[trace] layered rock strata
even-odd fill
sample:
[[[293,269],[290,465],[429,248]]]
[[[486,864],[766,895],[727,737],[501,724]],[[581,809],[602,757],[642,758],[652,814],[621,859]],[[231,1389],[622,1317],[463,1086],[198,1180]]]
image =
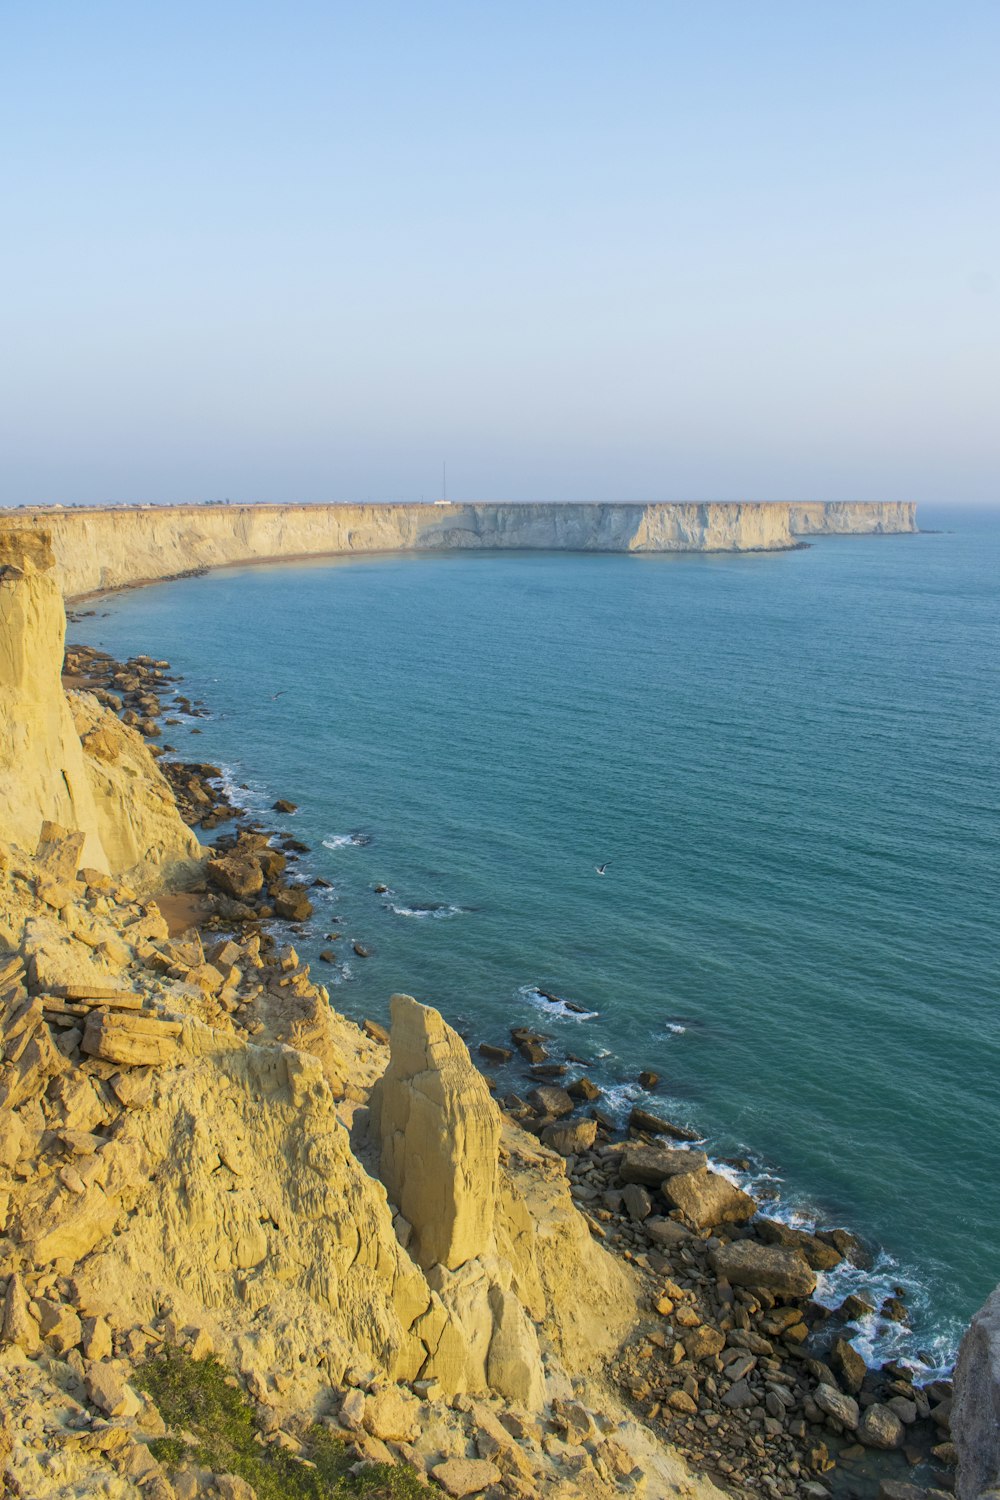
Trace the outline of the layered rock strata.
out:
[[[132,877],[143,888],[189,874],[201,852],[196,839],[179,817],[171,792],[140,735],[89,694],[64,693],[61,679],[65,636],[65,613],[55,560],[48,536],[40,532],[0,532],[0,838],[33,851],[42,821],[51,820],[83,834],[78,865]]]
[[[410,1253],[402,1214],[352,1145],[370,1089],[386,1065],[386,1050],[338,1016],[291,948],[265,959],[259,934],[222,940],[206,952],[196,931],[172,939],[157,906],[96,869],[74,875],[82,836],[49,824],[35,854],[0,846],[0,1295],[0,1471],[18,1493],[43,1497],[100,1491],[127,1500],[168,1500],[175,1490],[144,1444],[164,1430],[133,1372],[151,1354],[175,1346],[223,1360],[274,1430],[319,1415],[366,1460],[405,1461],[453,1476],[464,1463],[497,1470],[500,1495],[605,1500],[618,1493],[717,1497],[632,1420],[589,1368],[604,1361],[636,1314],[635,1280],[595,1244],[571,1202],[562,1162],[499,1117],[461,1042],[436,1013],[411,1001],[397,1004],[396,1064],[384,1097],[415,1091],[441,1104],[437,1121],[455,1126],[452,1148],[437,1139],[439,1170],[453,1174],[451,1231],[442,1252],[452,1264],[421,1265]],[[492,1214],[467,1215],[479,1171],[495,1184]],[[418,1113],[383,1101],[376,1114],[412,1135]],[[410,1203],[427,1259],[433,1242],[420,1202]],[[46,900],[53,880],[68,887],[57,913]],[[466,1093],[478,1127],[460,1130]]]
[[[483,549],[529,549],[630,552],[782,550],[796,545],[797,535],[831,531],[871,532],[916,530],[915,506],[908,504],[801,505],[749,503],[349,505],[173,506],[108,509],[9,511],[2,524],[50,533],[65,595],[72,597],[234,564],[329,555],[414,550]]]

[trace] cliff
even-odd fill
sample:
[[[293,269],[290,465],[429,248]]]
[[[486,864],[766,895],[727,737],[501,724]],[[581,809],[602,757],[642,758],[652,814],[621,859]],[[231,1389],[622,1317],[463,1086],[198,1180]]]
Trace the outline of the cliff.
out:
[[[205,950],[195,930],[172,940],[157,907],[95,869],[73,876],[81,837],[50,825],[36,855],[0,843],[0,1488],[48,1500],[103,1493],[125,1500],[170,1500],[177,1494],[252,1495],[205,1470],[203,1446],[173,1484],[155,1455],[165,1418],[141,1390],[165,1365],[173,1392],[189,1362],[217,1356],[261,1436],[301,1454],[317,1435],[351,1445],[353,1459],[429,1468],[447,1493],[604,1500],[621,1493],[719,1499],[623,1408],[599,1370],[638,1316],[639,1278],[597,1245],[572,1202],[562,1160],[502,1117],[461,1040],[433,1010],[396,996],[390,1053],[336,1014],[290,948],[264,957],[260,933]],[[417,1162],[424,1144],[434,1145],[434,1176],[399,1185],[395,1162]],[[196,1401],[172,1434],[174,1468],[201,1410]],[[369,1121],[364,1101],[385,1069]],[[63,887],[56,911],[47,898],[55,880]]]
[[[908,502],[832,502],[828,503],[800,503],[790,505],[790,526],[794,535],[801,537],[824,534],[847,535],[910,533],[918,531],[916,519],[916,504]]]
[[[55,561],[47,533],[0,532],[0,838],[34,850],[42,823],[48,819],[81,832],[80,864],[131,878],[144,888],[189,872],[200,851],[196,838],[180,819],[171,793],[141,737],[89,695],[64,693],[61,680],[66,618]]]
[[[998,1286],[975,1316],[962,1342],[956,1366],[952,1434],[957,1449],[959,1462],[956,1493],[959,1500],[993,1500],[1000,1492],[1000,1290]]]
[[[776,551],[796,545],[796,535],[830,531],[870,532],[915,529],[913,505],[797,506],[778,504],[536,504],[193,506],[7,512],[3,525],[50,533],[64,593],[70,598],[199,570],[249,562],[356,553],[484,548],[595,551]]]

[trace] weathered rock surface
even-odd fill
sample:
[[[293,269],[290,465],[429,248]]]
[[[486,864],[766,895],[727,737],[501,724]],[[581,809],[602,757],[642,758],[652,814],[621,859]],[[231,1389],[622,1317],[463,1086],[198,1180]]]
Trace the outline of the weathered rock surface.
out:
[[[876,1403],[866,1408],[857,1426],[858,1440],[866,1446],[886,1450],[894,1449],[902,1446],[905,1434],[903,1424],[897,1415],[887,1405]]]
[[[978,1500],[981,1492],[1000,1487],[1000,1291],[998,1287],[975,1315],[962,1341],[955,1371],[954,1403],[951,1415],[951,1432],[959,1457],[956,1494],[959,1500]]]
[[[714,1270],[731,1284],[766,1289],[780,1296],[799,1298],[811,1296],[816,1286],[816,1275],[800,1251],[774,1246],[763,1246],[748,1239],[724,1245],[713,1251],[710,1258]]]
[[[473,1065],[464,1043],[436,1012],[399,993],[390,1000],[392,1021],[390,1061],[372,1106],[381,1148],[381,1171],[386,1187],[414,1231],[413,1254],[425,1269],[439,1264],[453,1270],[491,1248],[496,1201],[500,1115],[480,1072]]]
[[[61,680],[65,634],[65,615],[54,555],[46,533],[19,530],[0,532],[0,837],[30,851],[36,848],[41,823],[47,820],[82,834],[79,861],[100,871],[136,874],[145,889],[191,868],[200,846],[179,817],[168,787],[140,737],[88,695],[65,695]]]
[[[757,1205],[753,1199],[725,1177],[706,1168],[699,1168],[693,1171],[679,1172],[664,1181],[663,1191],[668,1200],[681,1210],[687,1220],[697,1228],[712,1228],[724,1223],[744,1222],[754,1215]]]
[[[644,1146],[630,1145],[622,1154],[619,1174],[623,1182],[657,1187],[666,1179],[686,1173],[707,1169],[707,1155],[701,1151],[655,1146]]]

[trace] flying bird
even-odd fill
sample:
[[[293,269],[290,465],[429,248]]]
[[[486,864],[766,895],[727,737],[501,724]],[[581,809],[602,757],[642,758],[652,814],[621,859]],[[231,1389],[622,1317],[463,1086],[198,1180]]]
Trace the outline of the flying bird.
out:
[[[608,868],[610,862],[609,862],[593,867],[598,875],[603,876]]]
[[[270,696],[271,700],[273,701],[283,695],[287,690],[280,690]]]

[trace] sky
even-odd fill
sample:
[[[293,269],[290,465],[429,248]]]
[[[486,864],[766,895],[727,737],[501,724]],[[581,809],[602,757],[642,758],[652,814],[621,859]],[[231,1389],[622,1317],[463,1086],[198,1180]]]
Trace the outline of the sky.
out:
[[[501,3],[172,0],[169,5],[38,0],[0,10],[0,504],[203,501],[413,500],[439,498],[446,460],[449,498],[460,500],[905,500],[990,504],[1000,498],[1000,7],[995,0],[617,0],[505,0]]]

